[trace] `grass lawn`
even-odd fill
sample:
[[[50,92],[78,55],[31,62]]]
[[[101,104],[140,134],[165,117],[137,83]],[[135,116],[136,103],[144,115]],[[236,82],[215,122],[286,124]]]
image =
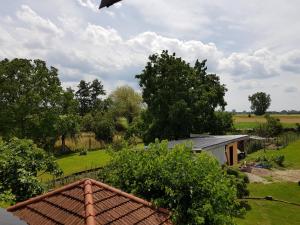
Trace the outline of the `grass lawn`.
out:
[[[261,150],[257,152],[249,154],[246,158],[245,160],[248,162],[251,161],[253,161],[260,156],[266,155],[267,156],[271,156],[284,155],[285,157],[284,166],[289,169],[300,169],[300,140],[299,140],[290,144],[286,147],[282,149],[278,150],[267,150],[265,151]]]
[[[245,218],[236,220],[238,225],[290,225],[300,225],[300,207],[283,203],[275,202],[260,200],[249,200],[249,204],[251,205],[251,210],[247,212]],[[250,196],[257,197],[264,197],[270,195],[277,199],[284,200],[300,204],[300,187],[295,183],[274,183],[270,184],[249,184]]]
[[[110,156],[106,151],[102,150],[97,150],[99,151],[92,151],[87,153],[89,154],[81,156],[77,153],[61,157],[56,160],[62,170],[63,170],[64,174],[63,176],[67,176],[77,172],[79,172],[94,168],[99,167],[106,165],[109,161],[110,160]],[[53,177],[47,174],[44,174],[39,178],[43,181],[47,181]]]

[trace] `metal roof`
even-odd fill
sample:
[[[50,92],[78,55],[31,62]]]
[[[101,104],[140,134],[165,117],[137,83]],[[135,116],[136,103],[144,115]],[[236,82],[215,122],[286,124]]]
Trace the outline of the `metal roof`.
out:
[[[220,135],[216,136],[210,135],[207,135],[203,136],[199,136],[193,137],[186,139],[170,141],[168,145],[169,148],[173,148],[175,145],[180,144],[186,143],[187,144],[191,143],[194,151],[198,151],[208,149],[216,146],[229,144],[238,141],[244,140],[248,140],[250,136],[246,135]]]

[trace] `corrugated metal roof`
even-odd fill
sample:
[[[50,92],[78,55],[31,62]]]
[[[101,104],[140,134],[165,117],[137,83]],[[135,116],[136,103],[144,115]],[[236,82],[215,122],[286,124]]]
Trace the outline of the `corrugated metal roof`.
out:
[[[237,141],[244,140],[248,140],[250,136],[246,135],[221,135],[217,136],[208,135],[204,136],[198,136],[186,139],[180,140],[170,141],[168,146],[170,147],[168,148],[173,148],[175,145],[180,144],[187,143],[191,143],[194,151],[200,150],[204,150],[212,147],[220,145],[224,145]]]
[[[90,179],[84,179],[56,190],[20,203],[8,208],[7,210],[26,222],[31,225],[40,225],[45,224],[49,225],[60,224],[77,224],[98,225],[113,224],[118,225],[125,224],[129,225],[133,224],[158,225],[171,225],[170,214],[168,210],[155,208],[151,203],[97,181]]]

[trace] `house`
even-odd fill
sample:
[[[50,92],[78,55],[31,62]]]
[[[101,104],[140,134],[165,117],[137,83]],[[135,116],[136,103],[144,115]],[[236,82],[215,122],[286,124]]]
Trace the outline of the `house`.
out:
[[[239,153],[243,151],[245,142],[249,140],[249,135],[221,135],[217,136],[209,135],[191,135],[191,138],[181,140],[169,141],[169,148],[173,148],[175,145],[184,143],[188,144],[192,144],[193,150],[195,153],[199,153],[203,151],[207,152],[213,155],[222,165],[226,163],[229,165],[234,165],[238,163],[238,157]]]
[[[156,225],[171,225],[170,214],[168,210],[154,207],[151,203],[100,182],[90,179],[84,179],[40,196],[35,197],[23,202],[17,204],[8,208],[7,211],[18,217],[22,220],[31,225],[40,225],[45,224],[49,225],[66,224],[70,225],[73,224],[79,225],[83,224],[88,225],[98,225],[113,224],[118,225],[125,224],[129,225],[133,224]]]

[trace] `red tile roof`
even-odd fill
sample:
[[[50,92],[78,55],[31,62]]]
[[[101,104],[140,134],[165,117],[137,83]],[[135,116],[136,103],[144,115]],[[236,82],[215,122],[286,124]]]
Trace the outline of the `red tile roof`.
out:
[[[151,203],[102,183],[91,179],[85,179],[80,181],[73,183],[43,195],[25,201],[8,208],[7,210],[26,222],[31,225],[73,224],[100,225],[112,224],[117,225],[121,224],[126,225],[140,224],[147,225],[171,225],[169,210],[155,208]]]

